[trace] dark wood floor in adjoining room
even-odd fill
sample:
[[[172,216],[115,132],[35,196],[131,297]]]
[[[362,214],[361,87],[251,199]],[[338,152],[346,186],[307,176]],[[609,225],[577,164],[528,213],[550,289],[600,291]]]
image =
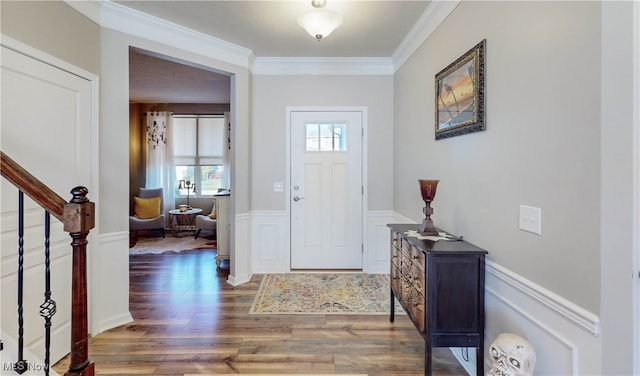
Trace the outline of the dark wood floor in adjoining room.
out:
[[[222,269],[216,270],[214,259],[215,251],[195,250],[178,253],[130,256],[130,310],[134,318],[133,322],[99,334],[90,339],[89,356],[95,362],[96,375],[272,374],[276,375],[297,374],[418,375],[423,375],[424,345],[422,338],[405,315],[396,315],[395,323],[390,323],[388,316],[321,315],[249,315],[249,310],[263,275],[255,275],[250,282],[234,287],[227,283],[228,264],[222,263]],[[465,371],[446,348],[437,348],[434,352],[433,375],[466,375]],[[67,357],[53,368],[62,375],[69,365]]]

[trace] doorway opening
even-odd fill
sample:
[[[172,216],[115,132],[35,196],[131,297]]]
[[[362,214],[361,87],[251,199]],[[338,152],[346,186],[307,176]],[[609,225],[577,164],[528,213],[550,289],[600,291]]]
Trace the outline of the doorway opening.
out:
[[[129,170],[130,214],[134,213],[134,199],[140,187],[162,185],[167,205],[161,210],[165,215],[165,226],[167,235],[178,235],[193,239],[196,233],[196,218],[198,214],[213,215],[214,209],[212,187],[228,191],[230,187],[232,168],[230,161],[231,138],[230,134],[232,125],[230,121],[232,74],[173,57],[134,47],[129,47]],[[166,126],[171,129],[160,139],[159,143],[180,143],[178,148],[164,159],[163,165],[166,176],[160,179],[161,183],[148,181],[147,169],[151,161],[147,154],[152,145],[148,141],[147,131],[150,117],[161,113],[168,119]],[[173,215],[172,211],[178,212],[180,204],[194,207],[188,226],[183,226],[186,215]],[[215,235],[212,228],[202,228],[199,238],[205,236],[205,241]],[[178,227],[192,231],[188,233],[173,234]],[[161,232],[150,232],[141,234],[160,238]],[[130,246],[134,245],[137,240],[134,235],[130,239]],[[190,189],[183,188],[188,181]],[[182,226],[172,226],[178,222]]]

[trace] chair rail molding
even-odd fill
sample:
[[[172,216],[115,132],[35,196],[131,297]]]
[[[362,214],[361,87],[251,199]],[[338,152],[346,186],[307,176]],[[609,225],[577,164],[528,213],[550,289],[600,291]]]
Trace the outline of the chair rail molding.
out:
[[[530,341],[536,351],[537,363],[535,373],[572,375],[597,374],[601,373],[600,350],[600,321],[598,316],[498,264],[491,260],[486,260],[486,296],[485,300],[486,320],[486,343],[490,344],[499,333],[506,332],[514,333]]]
[[[525,294],[547,307],[589,333],[594,336],[598,336],[600,332],[600,322],[598,316],[590,312],[560,296],[514,273],[508,269],[488,259],[486,263],[488,273],[501,280],[505,283],[517,289],[520,293]]]

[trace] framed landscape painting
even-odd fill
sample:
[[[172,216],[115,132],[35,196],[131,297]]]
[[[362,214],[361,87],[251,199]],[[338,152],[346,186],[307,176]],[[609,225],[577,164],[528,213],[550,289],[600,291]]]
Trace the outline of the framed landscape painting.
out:
[[[435,77],[435,139],[437,140],[485,130],[484,95],[485,49],[486,39],[482,41],[440,72]]]

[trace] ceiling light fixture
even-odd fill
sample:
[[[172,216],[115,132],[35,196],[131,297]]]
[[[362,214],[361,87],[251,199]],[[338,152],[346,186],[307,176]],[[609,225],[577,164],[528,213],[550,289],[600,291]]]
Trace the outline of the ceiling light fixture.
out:
[[[343,19],[341,15],[331,10],[323,9],[326,4],[326,0],[312,0],[311,4],[315,9],[307,12],[298,17],[298,24],[303,28],[313,37],[318,41],[326,37],[338,27],[341,25]]]

